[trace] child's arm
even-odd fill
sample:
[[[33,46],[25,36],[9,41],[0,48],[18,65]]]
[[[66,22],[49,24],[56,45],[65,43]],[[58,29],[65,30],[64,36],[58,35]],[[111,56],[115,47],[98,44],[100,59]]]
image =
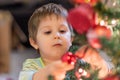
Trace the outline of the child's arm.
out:
[[[39,58],[37,59],[28,59],[23,63],[23,67],[22,71],[21,71],[19,76],[19,80],[32,80],[34,73],[38,71],[41,66],[42,65],[37,64],[39,63]]]
[[[69,69],[73,69],[74,65],[69,64],[65,63],[64,63],[60,60],[58,61],[56,61],[50,64],[43,68],[39,69],[40,70],[36,72],[33,77],[33,80],[48,80],[48,76],[50,75],[55,77],[53,78],[56,80],[63,80],[65,77],[66,71],[71,70]]]

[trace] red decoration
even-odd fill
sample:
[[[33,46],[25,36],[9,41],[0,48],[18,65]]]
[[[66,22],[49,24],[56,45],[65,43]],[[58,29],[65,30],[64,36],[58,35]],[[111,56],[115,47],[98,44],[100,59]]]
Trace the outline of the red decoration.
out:
[[[120,80],[120,77],[116,75],[111,75],[113,76],[109,76],[106,78],[102,80]]]
[[[97,25],[97,26],[94,30],[96,34],[100,37],[104,36],[105,37],[108,39],[110,39],[112,35],[111,30],[105,26],[103,26]]]
[[[89,28],[94,28],[95,26],[95,20],[96,16],[93,8],[91,8],[93,7],[88,4],[82,4],[76,8],[72,9],[69,11],[68,20],[75,30],[80,34],[86,33],[87,32]]]
[[[89,44],[90,42],[91,46],[95,48],[100,49],[102,46],[99,39],[95,38],[90,40],[89,39]]]
[[[69,64],[75,64],[76,62],[77,57],[71,52],[68,52],[62,56],[62,60],[63,62],[67,62]]]
[[[101,48],[102,46],[99,39],[100,37],[104,37],[108,39],[110,39],[112,35],[111,30],[104,26],[101,26],[99,25],[93,29],[88,31],[87,36],[88,41],[91,46],[95,48]]]
[[[88,3],[94,5],[100,0],[74,0],[74,2],[78,4],[83,3]]]
[[[94,48],[100,49],[102,46],[98,37],[94,30],[89,30],[87,34],[88,43]]]
[[[86,3],[88,1],[84,0],[74,0],[74,2],[79,4],[80,3]]]

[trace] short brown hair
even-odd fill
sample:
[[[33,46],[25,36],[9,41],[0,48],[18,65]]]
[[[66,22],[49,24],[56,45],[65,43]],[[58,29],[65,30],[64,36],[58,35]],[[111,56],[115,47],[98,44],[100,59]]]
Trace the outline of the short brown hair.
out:
[[[68,14],[66,9],[64,8],[60,5],[54,4],[55,3],[51,3],[44,5],[37,9],[35,11],[30,18],[28,22],[28,27],[29,37],[34,38],[32,39],[36,40],[36,36],[38,28],[40,21],[40,20],[49,15],[55,14],[56,16],[60,16],[67,17]],[[70,27],[70,31],[74,32],[72,30],[72,27]]]

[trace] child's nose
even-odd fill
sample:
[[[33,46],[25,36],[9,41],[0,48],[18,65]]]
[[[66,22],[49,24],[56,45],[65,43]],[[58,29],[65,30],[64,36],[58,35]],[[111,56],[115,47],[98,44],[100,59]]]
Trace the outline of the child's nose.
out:
[[[60,33],[58,32],[59,33],[55,33],[54,39],[60,39]]]

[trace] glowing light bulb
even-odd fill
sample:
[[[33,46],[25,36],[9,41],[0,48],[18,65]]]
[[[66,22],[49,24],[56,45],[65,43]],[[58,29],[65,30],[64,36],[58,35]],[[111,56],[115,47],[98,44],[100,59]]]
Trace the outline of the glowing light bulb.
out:
[[[111,5],[116,6],[116,2],[115,2]]]
[[[112,25],[116,24],[116,20],[112,20],[111,23]]]
[[[83,76],[87,76],[87,72],[84,70],[82,74]]]
[[[105,21],[103,20],[101,20],[100,23],[101,26],[104,26],[105,25]]]
[[[79,68],[78,72],[81,73],[83,72],[83,69],[81,68]]]

